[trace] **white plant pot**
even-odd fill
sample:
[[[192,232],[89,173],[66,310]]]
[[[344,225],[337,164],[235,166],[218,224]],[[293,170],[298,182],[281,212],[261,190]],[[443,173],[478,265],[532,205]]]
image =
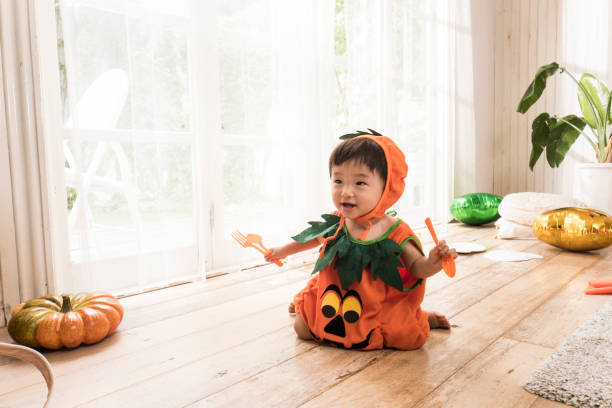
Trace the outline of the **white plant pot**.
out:
[[[580,163],[576,165],[576,176],[574,182],[574,186],[575,198],[586,203],[588,207],[594,209],[606,212],[608,215],[612,215],[612,163]]]

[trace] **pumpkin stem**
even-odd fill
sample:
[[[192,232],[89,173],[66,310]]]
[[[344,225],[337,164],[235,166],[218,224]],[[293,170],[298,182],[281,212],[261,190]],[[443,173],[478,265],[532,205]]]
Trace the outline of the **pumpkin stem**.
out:
[[[60,311],[62,313],[67,313],[73,310],[71,306],[71,304],[70,297],[67,295],[62,295],[62,307]]]

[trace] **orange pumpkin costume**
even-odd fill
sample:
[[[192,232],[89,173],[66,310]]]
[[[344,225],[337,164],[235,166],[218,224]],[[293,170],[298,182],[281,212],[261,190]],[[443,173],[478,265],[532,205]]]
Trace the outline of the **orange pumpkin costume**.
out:
[[[363,241],[367,231],[358,239],[351,237],[344,225],[344,220],[337,211],[334,215],[327,214],[323,215],[325,222],[310,222],[311,227],[292,238],[304,242],[323,235],[325,240],[313,273],[318,272],[294,298],[295,310],[302,318],[317,341],[329,343],[345,348],[365,350],[378,349],[385,347],[409,350],[421,347],[429,335],[428,315],[420,307],[425,292],[425,281],[414,277],[406,269],[400,256],[403,246],[409,243],[413,245],[422,253],[420,242],[408,225],[399,219],[384,235],[369,241]],[[356,219],[361,222],[384,216],[386,210],[400,198],[403,191],[407,168],[403,152],[386,136],[361,135],[375,142],[383,149],[387,162],[387,178],[381,198],[373,211]]]

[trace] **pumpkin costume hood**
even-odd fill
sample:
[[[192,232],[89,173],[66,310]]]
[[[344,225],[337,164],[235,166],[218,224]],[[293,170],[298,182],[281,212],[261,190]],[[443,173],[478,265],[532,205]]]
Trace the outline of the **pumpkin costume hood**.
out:
[[[368,213],[356,219],[358,222],[365,222],[372,218],[380,218],[384,216],[387,209],[388,209],[399,200],[403,193],[405,186],[404,180],[407,175],[408,169],[403,152],[399,148],[389,137],[380,135],[366,135],[357,136],[360,138],[366,138],[373,141],[380,146],[384,153],[387,164],[387,177],[384,189],[380,199],[375,208]]]

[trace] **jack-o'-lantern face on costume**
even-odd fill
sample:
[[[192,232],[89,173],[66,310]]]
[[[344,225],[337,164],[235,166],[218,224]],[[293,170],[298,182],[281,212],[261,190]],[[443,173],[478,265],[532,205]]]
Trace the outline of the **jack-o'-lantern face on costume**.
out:
[[[324,338],[319,340],[345,348],[356,349],[361,349],[368,346],[371,332],[361,341],[351,344],[349,347],[345,346],[347,337],[352,337],[351,329],[359,320],[363,310],[363,306],[361,298],[357,292],[353,290],[347,291],[343,294],[339,287],[334,284],[330,284],[325,290],[322,296],[320,306],[320,312],[323,317],[329,319],[325,325],[323,330],[326,334]],[[336,339],[341,341],[333,340]]]

